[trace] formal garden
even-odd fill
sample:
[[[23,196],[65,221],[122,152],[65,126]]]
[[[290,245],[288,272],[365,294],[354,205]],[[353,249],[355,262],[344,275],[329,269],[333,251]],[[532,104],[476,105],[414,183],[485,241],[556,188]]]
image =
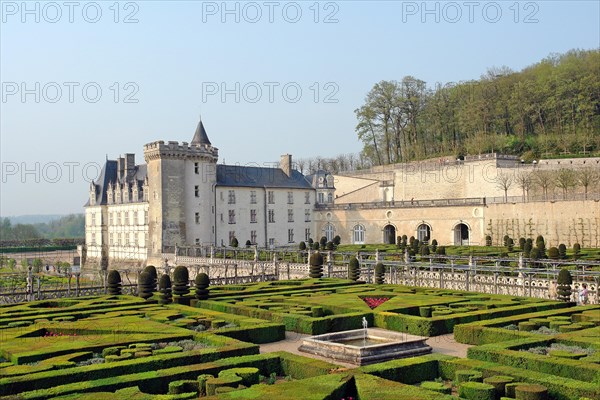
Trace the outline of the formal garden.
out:
[[[138,276],[138,296],[123,295],[120,273],[110,270],[107,295],[38,301],[0,306],[0,397],[14,399],[220,399],[455,399],[600,399],[600,305],[578,306],[571,302],[385,284],[380,274],[372,285],[359,281],[351,269],[349,279],[323,278],[218,286],[211,286],[209,277],[201,272],[191,281],[187,267],[177,267],[171,275],[158,276],[155,267],[148,267]],[[364,326],[421,336],[446,338],[454,333],[454,345],[468,347],[465,357],[456,357],[435,349],[429,354],[357,366],[342,365],[308,354],[279,351],[263,351],[261,346],[286,341],[296,348],[305,336],[360,329]],[[568,299],[567,286],[560,286],[562,299]],[[311,275],[319,276],[318,265],[313,265]]]

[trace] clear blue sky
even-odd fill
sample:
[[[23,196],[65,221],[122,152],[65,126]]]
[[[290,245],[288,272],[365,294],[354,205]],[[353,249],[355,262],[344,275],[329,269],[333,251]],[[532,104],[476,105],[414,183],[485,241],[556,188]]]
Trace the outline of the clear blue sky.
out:
[[[362,104],[365,95],[376,82],[412,75],[431,84],[477,79],[490,67],[507,66],[517,71],[553,53],[600,47],[600,10],[599,1],[475,2],[427,2],[425,11],[422,2],[387,1],[289,2],[227,2],[228,14],[222,2],[164,1],[106,2],[79,2],[71,9],[60,3],[29,2],[25,11],[22,2],[2,1],[0,72],[2,84],[0,119],[2,175],[0,202],[0,215],[82,213],[89,186],[82,175],[93,177],[104,160],[132,151],[141,162],[143,144],[156,140],[191,141],[200,112],[212,143],[220,149],[220,163],[261,163],[279,160],[279,154],[290,153],[297,158],[357,152],[362,148],[356,136],[354,110]],[[222,100],[222,89],[231,90]]]

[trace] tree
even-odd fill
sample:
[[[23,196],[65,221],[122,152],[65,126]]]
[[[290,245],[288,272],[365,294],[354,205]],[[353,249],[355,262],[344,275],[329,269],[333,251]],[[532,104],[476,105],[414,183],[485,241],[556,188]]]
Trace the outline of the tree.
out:
[[[42,259],[36,258],[33,261],[32,265],[34,273],[40,273],[43,265]]]
[[[208,299],[209,292],[208,288],[210,284],[210,279],[206,273],[198,273],[195,279],[196,292],[195,297],[199,300],[204,300]]]
[[[508,191],[512,185],[513,184],[514,176],[512,173],[504,172],[498,172],[498,173],[494,181],[496,185],[498,188],[503,190],[504,192],[504,199],[506,203],[507,201],[508,195]]]
[[[154,284],[154,280],[150,272],[144,271],[138,276],[138,296],[146,300],[153,296],[153,292],[155,288]]]
[[[485,244],[487,247],[491,247],[492,245],[492,237],[490,235],[486,235],[485,238]]]
[[[112,270],[108,272],[107,281],[107,290],[109,295],[121,295],[122,283],[120,273],[116,270]]]
[[[588,189],[591,185],[592,187],[597,186],[600,180],[600,174],[598,169],[589,166],[576,171],[578,184],[579,183],[584,189],[585,200],[587,198],[588,193]]]
[[[551,259],[557,259],[560,257],[559,250],[558,248],[554,247],[550,247],[548,250],[548,257]]]
[[[429,246],[425,244],[422,244],[420,247],[420,255],[423,256],[428,256],[430,253]]]
[[[379,285],[383,284],[385,280],[385,269],[384,264],[380,262],[375,265],[375,283]]]
[[[435,239],[433,239],[431,243],[431,251],[432,253],[436,253],[438,244],[438,241]]]
[[[189,292],[189,272],[186,266],[177,266],[174,271],[173,276],[173,295],[181,297],[187,295]]]
[[[515,181],[517,185],[522,191],[522,198],[524,203],[528,197],[529,192],[533,184],[533,179],[531,174],[522,170],[520,173],[515,176]]]
[[[556,178],[556,186],[561,189],[562,189],[563,193],[563,199],[566,199],[568,194],[569,189],[574,188],[577,184],[577,177],[574,171],[570,169],[562,168],[558,172]]]
[[[309,273],[310,278],[321,278],[323,275],[323,256],[318,252],[311,254],[309,262],[310,266],[310,275]]]
[[[332,241],[328,241],[326,245],[326,249],[331,251],[334,250],[334,243]]]
[[[523,250],[525,249],[526,239],[522,237],[520,238],[519,239],[519,247],[522,251]]]
[[[239,243],[236,237],[234,237],[231,239],[230,246],[236,248],[237,248],[239,244]]]
[[[306,249],[306,243],[303,241],[302,240],[299,244],[299,250],[301,251],[305,251]]]
[[[353,280],[351,281],[356,281],[359,279],[360,275],[360,267],[358,259],[355,257],[351,257],[349,261],[348,270],[348,279]]]
[[[321,248],[323,248],[324,249],[328,240],[327,239],[325,236],[322,236],[320,239],[319,244],[320,242]]]
[[[333,238],[333,242],[336,247],[340,245],[341,241],[341,237],[338,235],[337,235]]]
[[[570,300],[572,292],[571,286],[572,282],[572,278],[571,273],[566,269],[564,268],[560,270],[557,281],[557,294],[558,299],[567,302]]]
[[[573,257],[576,261],[579,258],[581,250],[581,247],[579,243],[575,243],[573,246]]]
[[[159,304],[168,304],[172,303],[172,285],[170,277],[168,274],[163,274],[160,278],[158,285],[159,285]]]
[[[246,248],[250,248],[252,246],[252,242],[249,240],[247,240],[245,244],[245,245]]]
[[[548,200],[548,190],[553,187],[554,183],[553,174],[551,171],[543,170],[537,170],[533,173],[534,183],[542,189],[545,200]]]
[[[514,251],[514,240],[511,238],[509,238],[507,244],[507,248],[508,252],[510,252]]]
[[[528,258],[531,257],[531,253],[533,248],[533,243],[532,239],[527,239],[525,245],[523,249],[524,257]]]

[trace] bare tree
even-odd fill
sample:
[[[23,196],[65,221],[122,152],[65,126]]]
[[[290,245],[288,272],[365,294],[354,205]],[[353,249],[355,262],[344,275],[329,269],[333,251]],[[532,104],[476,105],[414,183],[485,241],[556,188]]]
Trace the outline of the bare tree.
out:
[[[304,174],[304,170],[306,166],[306,160],[304,159],[298,159],[297,161],[296,159],[296,164],[297,168],[300,173]]]
[[[587,200],[588,191],[588,187],[596,185],[600,182],[600,170],[597,168],[589,167],[589,166],[576,171],[578,183],[584,188],[584,195]]]
[[[513,183],[514,178],[514,174],[508,172],[504,172],[500,171],[497,175],[495,179],[496,186],[501,189],[504,190],[504,199],[506,203],[507,201],[507,195],[508,191],[512,185]]]
[[[350,154],[347,154],[348,165],[349,167],[349,171],[354,171],[356,166],[356,154],[352,153],[348,153]]]
[[[533,173],[535,184],[540,187],[543,191],[544,195],[544,199],[547,200],[548,198],[548,192],[549,188],[553,187],[554,183],[552,171],[542,170],[538,170]]]
[[[556,183],[557,187],[561,188],[563,192],[563,199],[566,199],[569,189],[576,187],[577,183],[577,177],[574,171],[570,169],[561,168],[556,175]]]
[[[515,181],[518,187],[522,189],[522,193],[523,201],[525,202],[529,195],[529,191],[533,184],[532,174],[526,171],[522,171],[515,176]]]

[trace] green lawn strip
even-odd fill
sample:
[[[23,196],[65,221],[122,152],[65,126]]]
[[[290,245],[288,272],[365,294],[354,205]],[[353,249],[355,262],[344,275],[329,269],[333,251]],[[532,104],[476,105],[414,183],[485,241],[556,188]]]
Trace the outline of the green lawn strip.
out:
[[[589,382],[596,382],[600,383],[600,365],[579,360],[536,354],[529,352],[519,350],[539,346],[549,346],[554,340],[550,339],[542,340],[535,338],[528,338],[511,341],[503,342],[495,344],[489,344],[468,348],[468,358],[483,361],[493,362],[498,364],[528,369],[560,377]]]
[[[480,344],[495,343],[499,341],[510,340],[516,339],[522,337],[540,337],[540,335],[528,332],[514,331],[503,329],[501,327],[513,324],[517,325],[519,322],[526,321],[533,318],[542,318],[552,316],[566,316],[576,314],[587,310],[600,309],[600,306],[577,306],[568,308],[556,308],[548,310],[519,314],[511,316],[479,321],[460,325],[455,327],[454,333],[454,337],[457,342],[462,343],[479,345]],[[542,336],[547,338],[547,335]]]
[[[27,390],[33,387],[50,390],[58,382],[62,383],[62,386],[79,383],[84,384],[88,381],[95,381],[99,379],[108,380],[137,373],[156,370],[189,366],[191,368],[194,364],[209,363],[219,360],[223,361],[229,357],[258,354],[258,346],[222,337],[212,337],[205,340],[213,340],[217,343],[229,343],[219,348],[201,349],[187,352],[166,354],[122,361],[111,363],[98,364],[53,371],[46,371],[23,376],[7,378],[0,378],[0,394],[16,394]]]
[[[515,378],[515,381],[539,384],[547,387],[550,395],[553,400],[578,400],[581,398],[600,398],[600,386],[598,383],[588,382],[561,377],[519,367],[505,366],[490,362],[476,360],[455,358],[451,360],[439,360],[440,376],[444,379],[454,379],[456,370],[473,369],[482,371],[484,378],[496,375],[510,376]]]

